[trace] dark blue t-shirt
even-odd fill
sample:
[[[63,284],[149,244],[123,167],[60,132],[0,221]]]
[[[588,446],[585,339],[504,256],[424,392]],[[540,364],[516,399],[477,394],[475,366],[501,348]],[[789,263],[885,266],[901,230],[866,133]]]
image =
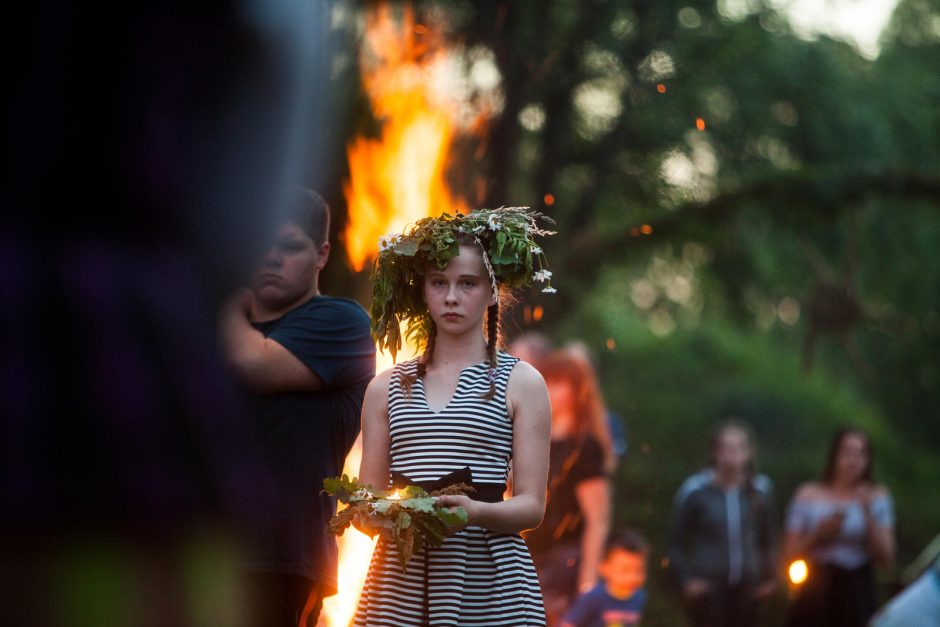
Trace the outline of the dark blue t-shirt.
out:
[[[268,529],[256,541],[249,556],[249,568],[256,571],[302,575],[334,591],[336,587],[337,549],[335,539],[328,533],[328,522],[336,510],[335,500],[321,493],[323,478],[341,474],[344,460],[359,432],[361,407],[366,387],[375,373],[375,351],[368,315],[356,301],[318,295],[276,320],[252,325],[266,336],[284,346],[322,379],[326,389],[319,392],[291,392],[250,396],[251,422],[264,459],[268,465],[278,489]]]
[[[639,624],[646,601],[646,591],[642,588],[626,599],[617,599],[609,594],[603,581],[586,593],[579,597],[568,611],[563,621],[563,627],[627,627]]]

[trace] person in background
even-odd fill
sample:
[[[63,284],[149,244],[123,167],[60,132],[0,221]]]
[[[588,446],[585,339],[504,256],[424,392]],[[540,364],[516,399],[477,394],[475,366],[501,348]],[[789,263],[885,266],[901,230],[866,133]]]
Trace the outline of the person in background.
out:
[[[336,592],[337,545],[327,526],[336,509],[335,500],[320,492],[324,478],[341,474],[345,458],[359,433],[359,415],[367,385],[375,374],[375,358],[368,314],[356,301],[320,294],[318,278],[329,257],[329,207],[316,192],[297,187],[288,201],[286,213],[248,288],[237,291],[220,310],[219,331],[222,354],[235,378],[247,392],[251,420],[258,449],[275,482],[275,503],[270,512],[271,524],[248,549],[246,557],[253,627],[297,627],[309,599],[309,623],[315,625],[323,598]]]
[[[541,371],[547,385],[552,405],[552,427],[548,492],[545,518],[539,527],[527,533],[525,537],[533,556],[544,594],[549,625],[557,624],[577,594],[595,587],[605,539],[609,531],[611,504],[609,469],[614,461],[603,404],[596,381],[591,379],[592,372],[566,350],[552,352],[541,364]]]
[[[771,481],[765,476],[756,473],[754,436],[748,425],[736,420],[720,423],[711,437],[709,466],[686,480],[676,494],[668,544],[669,563],[677,579],[691,619],[695,627],[743,627],[755,624],[759,601],[772,593],[776,586],[776,562],[774,548],[774,510]]]
[[[567,612],[562,622],[562,627],[627,627],[639,624],[646,601],[646,566],[649,554],[649,546],[641,535],[631,529],[612,533],[605,544],[604,555],[599,567],[599,572],[603,580],[589,591],[581,595]]]
[[[875,563],[887,567],[892,563],[895,550],[893,505],[889,492],[873,480],[873,448],[869,435],[857,428],[843,428],[833,437],[821,482],[808,482],[798,489],[789,507],[786,522],[785,555],[790,559],[803,558],[809,565],[809,576],[789,610],[787,625],[809,627],[831,625],[850,627],[867,625],[877,606],[873,568]]]
[[[537,367],[545,359],[555,350],[550,339],[539,332],[526,332],[511,342],[508,349],[511,354]],[[627,448],[627,439],[623,423],[623,418],[617,411],[605,406],[605,412],[607,423],[606,432],[602,427],[597,429],[597,437],[604,438],[610,433],[612,457],[604,461],[613,469],[625,455]],[[587,370],[587,380],[599,383],[594,363],[587,345],[579,340],[574,340],[565,344],[563,348],[567,352]],[[593,391],[586,391],[585,394],[593,394]],[[599,387],[596,393],[600,396]]]
[[[510,354],[538,368],[540,363],[552,352],[553,348],[551,340],[543,334],[536,332],[527,332],[520,335],[507,345],[507,349]]]
[[[627,443],[622,416],[612,409],[606,406],[600,388],[600,382],[590,350],[585,342],[578,340],[572,340],[565,344],[564,349],[585,372],[586,389],[582,391],[585,396],[598,399],[602,406],[606,426],[602,424],[595,424],[594,431],[596,436],[601,442],[608,438],[610,443],[609,447],[605,445],[605,450],[609,449],[610,454],[605,456],[605,466],[609,473],[613,473],[627,449]]]

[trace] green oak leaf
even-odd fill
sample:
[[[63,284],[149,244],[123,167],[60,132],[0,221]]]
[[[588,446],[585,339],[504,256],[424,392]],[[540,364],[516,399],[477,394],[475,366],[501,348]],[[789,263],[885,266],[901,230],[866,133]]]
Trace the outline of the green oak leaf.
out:
[[[467,524],[468,518],[467,512],[465,508],[459,506],[452,508],[441,508],[437,510],[436,515],[443,523],[449,527],[454,527]]]
[[[434,501],[432,497],[426,496],[425,497],[402,500],[400,503],[402,508],[425,513],[432,514],[434,511]]]
[[[373,511],[380,514],[387,514],[391,506],[393,501],[382,499],[374,502],[373,506]]]
[[[398,491],[403,499],[407,499],[424,497],[428,496],[428,492],[419,486],[415,485],[410,485]]]

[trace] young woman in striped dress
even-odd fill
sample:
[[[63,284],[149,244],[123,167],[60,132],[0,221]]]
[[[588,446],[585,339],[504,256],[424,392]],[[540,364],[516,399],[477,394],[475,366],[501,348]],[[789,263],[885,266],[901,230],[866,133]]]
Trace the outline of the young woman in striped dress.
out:
[[[405,571],[399,565],[394,544],[379,541],[357,609],[354,626],[545,626],[543,603],[535,570],[520,532],[538,525],[544,513],[551,422],[549,401],[542,377],[532,366],[498,350],[501,278],[490,259],[488,238],[499,229],[473,230],[459,219],[442,216],[432,227],[451,228],[458,247],[443,265],[439,260],[415,258],[419,271],[413,278],[401,273],[398,279],[420,290],[428,321],[426,347],[421,357],[400,364],[376,377],[367,390],[362,413],[363,449],[360,482],[384,488],[397,480],[433,488],[470,479],[476,491],[469,496],[440,496],[440,504],[465,507],[469,523],[454,530],[441,547],[421,550],[412,557]],[[511,460],[513,472],[512,495],[503,498]],[[513,215],[494,213],[506,223]],[[524,241],[526,253],[537,246]],[[497,226],[509,228],[496,218]]]

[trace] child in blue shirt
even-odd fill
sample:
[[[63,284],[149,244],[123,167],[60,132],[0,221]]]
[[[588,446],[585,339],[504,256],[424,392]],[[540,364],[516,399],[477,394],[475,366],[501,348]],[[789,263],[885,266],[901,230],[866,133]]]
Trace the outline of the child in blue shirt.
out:
[[[565,616],[561,627],[625,627],[638,625],[646,602],[646,592],[643,587],[646,579],[646,563],[649,552],[648,545],[641,535],[628,529],[611,535],[606,542],[604,557],[598,569],[603,581],[577,599]]]

